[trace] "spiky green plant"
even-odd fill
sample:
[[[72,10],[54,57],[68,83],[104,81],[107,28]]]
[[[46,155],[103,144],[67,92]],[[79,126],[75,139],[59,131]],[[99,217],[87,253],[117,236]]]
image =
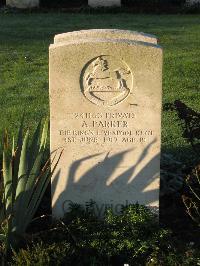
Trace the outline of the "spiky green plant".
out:
[[[46,119],[42,128],[42,122],[39,123],[33,135],[32,140],[30,140],[30,135],[28,129],[23,139],[23,121],[20,127],[16,146],[13,138],[12,149],[10,148],[8,135],[5,131],[3,142],[3,165],[2,174],[3,178],[2,187],[2,193],[0,209],[0,225],[1,229],[0,240],[5,244],[6,252],[11,248],[16,248],[18,245],[20,240],[25,234],[27,228],[34,216],[43,196],[52,175],[56,167],[61,155],[61,152],[57,158],[56,154],[50,163],[50,157],[44,164],[44,162],[48,132],[48,119]]]

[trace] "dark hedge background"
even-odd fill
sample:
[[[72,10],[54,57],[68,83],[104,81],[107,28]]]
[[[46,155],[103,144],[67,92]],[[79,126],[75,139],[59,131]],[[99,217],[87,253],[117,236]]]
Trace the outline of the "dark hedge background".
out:
[[[0,0],[0,7],[5,5],[6,4],[6,0]]]
[[[164,8],[162,7],[169,8],[171,7],[169,6],[182,6],[185,2],[187,0],[122,0],[122,5],[126,7],[138,8],[142,8],[146,9],[147,7],[152,8],[150,7],[160,8]],[[40,6],[43,7],[47,7],[56,8],[54,7],[62,8],[79,7],[83,6],[87,6],[88,0],[40,0]]]

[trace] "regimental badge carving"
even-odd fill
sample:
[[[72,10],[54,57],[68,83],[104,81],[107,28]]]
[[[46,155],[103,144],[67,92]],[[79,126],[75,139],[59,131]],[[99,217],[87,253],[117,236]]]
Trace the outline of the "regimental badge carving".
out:
[[[81,77],[81,83],[82,91],[86,98],[93,103],[97,105],[105,106],[110,107],[118,104],[127,98],[131,92],[133,84],[133,76],[131,71],[127,64],[121,60],[115,58],[115,57],[107,55],[101,55],[89,61],[83,69]]]

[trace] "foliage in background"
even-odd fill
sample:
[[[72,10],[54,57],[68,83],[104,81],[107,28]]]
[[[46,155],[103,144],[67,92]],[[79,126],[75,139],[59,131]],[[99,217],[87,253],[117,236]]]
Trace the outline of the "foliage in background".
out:
[[[75,12],[87,12],[91,13],[96,12],[104,13],[109,12],[113,13],[124,12],[130,12],[137,13],[135,12],[146,13],[175,13],[180,12],[187,13],[198,13],[200,10],[200,4],[196,3],[191,5],[188,5],[186,0],[122,0],[122,7],[102,7],[92,8],[88,6],[88,0],[59,0],[55,1],[51,0],[40,0],[40,8],[55,8],[64,9],[64,11],[71,10]]]
[[[10,139],[6,131],[4,135],[3,146],[3,158],[2,185],[0,203],[0,241],[4,243],[6,251],[8,251],[12,248],[17,248],[20,241],[24,236],[28,226],[31,222],[35,214],[50,180],[51,174],[54,172],[57,162],[55,163],[54,168],[50,171],[51,164],[49,158],[42,168],[45,157],[48,132],[48,120],[46,119],[42,129],[42,120],[39,124],[33,135],[31,142],[29,144],[29,129],[26,133],[23,139],[23,122],[20,126],[16,147],[14,139],[12,144],[10,146]],[[55,156],[51,161],[54,163]]]
[[[86,6],[88,4],[88,0],[58,0],[54,1],[56,0],[40,0],[40,5],[41,7],[56,8],[54,7],[59,8],[64,8],[69,7],[67,8],[76,7]]]
[[[182,189],[184,182],[184,177],[183,179],[184,172],[183,174],[184,168],[184,167],[183,163],[177,160],[170,154],[163,153],[162,155],[161,166],[161,185],[160,196],[164,196],[169,195],[173,193],[176,193]]]
[[[200,113],[196,111],[189,107],[181,101],[180,100],[176,100],[174,103],[174,107],[177,112],[178,116],[182,126],[183,132],[183,138],[190,143],[193,149],[199,157],[200,151]]]
[[[182,196],[183,202],[186,208],[187,212],[194,222],[195,221],[200,227],[200,162],[199,164],[200,156],[200,113],[192,109],[182,102],[177,99],[174,103],[175,110],[176,110],[182,126],[183,132],[183,136],[190,144],[197,156],[198,163],[197,166],[192,166],[193,168],[190,174],[187,175],[186,180],[187,186],[189,187],[190,193]],[[194,163],[195,165],[195,158]]]
[[[21,265],[38,265],[42,266],[53,265],[100,266],[120,266],[125,264],[134,265],[163,265],[167,266],[184,265],[196,265],[200,260],[200,252],[190,247],[185,247],[180,251],[176,242],[170,232],[159,227],[157,217],[153,214],[145,207],[137,204],[123,207],[120,215],[114,215],[110,208],[106,211],[104,216],[100,220],[95,214],[95,203],[91,202],[84,207],[77,205],[72,205],[70,210],[66,215],[64,220],[51,229],[42,233],[35,238],[31,246],[21,250],[14,254],[12,265],[20,266]]]
[[[149,6],[150,7],[159,7],[166,6],[164,7],[175,6],[183,6],[181,5],[185,4],[186,0],[122,0],[122,5],[128,7],[143,7],[144,9]],[[51,0],[40,0],[40,6],[43,7],[64,7],[62,8],[70,7],[74,7],[87,6],[88,4],[88,0],[72,0],[74,1],[68,0],[59,0],[55,1]]]
[[[182,7],[186,2],[186,0],[122,0],[122,4],[125,6],[132,7],[140,7],[141,9],[144,8],[144,9],[149,7],[150,8],[154,7],[158,8],[162,8],[161,9],[165,7],[166,8],[168,7],[170,10],[170,7],[177,6]]]
[[[193,169],[191,174],[188,175],[186,181],[191,193],[190,196],[187,196],[183,195],[183,201],[186,207],[187,211],[187,212],[194,222],[195,221],[200,227],[200,163],[198,166]]]
[[[182,136],[191,146],[196,155],[196,159],[195,156],[193,162],[188,168],[190,169],[189,173],[186,178],[186,184],[190,191],[185,191],[183,197],[182,195],[183,202],[186,208],[187,212],[194,222],[195,221],[200,227],[200,165],[199,161],[200,157],[200,113],[194,110],[181,101],[177,100],[172,104],[166,104],[165,107],[167,110],[176,111],[178,116],[178,118],[182,128]],[[183,168],[183,165],[180,166]]]
[[[164,4],[168,4],[177,5],[185,4],[186,0],[122,0],[122,4],[128,5],[129,6],[137,4],[145,5],[144,4],[152,3],[157,4],[161,2]]]

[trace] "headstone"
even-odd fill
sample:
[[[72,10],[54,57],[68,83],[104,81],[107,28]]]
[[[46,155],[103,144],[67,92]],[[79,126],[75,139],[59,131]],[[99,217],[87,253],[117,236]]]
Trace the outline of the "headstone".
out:
[[[53,215],[58,218],[63,216],[68,209],[71,202],[82,204],[91,200],[96,201],[95,210],[100,217],[108,206],[116,213],[120,212],[121,206],[137,202],[153,208],[159,208],[160,145],[161,117],[162,60],[162,49],[156,43],[155,37],[143,34],[127,31],[123,31],[102,30],[92,31],[88,31],[65,34],[65,38],[55,37],[55,43],[50,46],[50,111],[51,133],[51,153],[59,149],[64,149],[55,174],[52,179],[52,197]]]
[[[39,7],[39,0],[6,0],[6,5],[10,7],[18,8],[23,9],[30,8]]]
[[[121,0],[88,0],[88,5],[91,7],[108,7],[117,6],[121,6]]]

